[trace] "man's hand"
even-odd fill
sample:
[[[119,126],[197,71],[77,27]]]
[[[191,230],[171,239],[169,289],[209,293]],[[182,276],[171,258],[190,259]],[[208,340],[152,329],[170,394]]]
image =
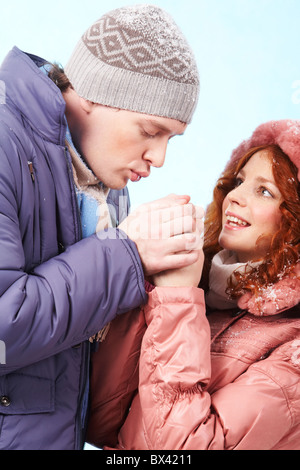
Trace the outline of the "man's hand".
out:
[[[182,268],[196,262],[201,255],[199,248],[199,237],[201,237],[203,230],[203,220],[204,210],[189,203],[191,197],[187,196],[178,196],[173,194],[153,202],[141,205],[120,224],[119,229],[126,233],[129,238],[136,243],[144,269],[145,275],[149,276],[162,271],[178,268]]]

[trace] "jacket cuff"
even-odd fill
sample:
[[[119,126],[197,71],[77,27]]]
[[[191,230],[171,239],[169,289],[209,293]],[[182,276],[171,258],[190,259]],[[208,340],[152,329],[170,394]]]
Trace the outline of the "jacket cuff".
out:
[[[148,302],[144,309],[145,316],[147,324],[151,321],[154,310],[162,307],[164,311],[168,310],[173,311],[176,307],[176,311],[180,307],[183,311],[185,306],[186,308],[191,305],[200,307],[205,312],[204,290],[197,287],[156,287],[150,292],[148,292]],[[167,310],[163,307],[168,307]]]
[[[204,304],[204,290],[197,287],[190,286],[192,287],[156,287],[148,294],[149,296],[148,304],[152,307],[162,303],[185,303],[189,304],[191,303],[200,304]]]

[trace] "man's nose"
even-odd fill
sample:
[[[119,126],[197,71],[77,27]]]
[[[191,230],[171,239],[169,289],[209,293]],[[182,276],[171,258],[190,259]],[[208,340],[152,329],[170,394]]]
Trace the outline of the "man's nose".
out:
[[[148,161],[150,165],[154,167],[161,168],[164,164],[166,155],[168,140],[162,142],[161,141],[154,144],[145,152],[144,159]]]

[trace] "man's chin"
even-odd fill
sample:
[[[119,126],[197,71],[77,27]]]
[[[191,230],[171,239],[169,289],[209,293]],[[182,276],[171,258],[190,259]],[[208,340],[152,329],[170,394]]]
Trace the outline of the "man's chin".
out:
[[[128,178],[126,181],[110,183],[107,185],[105,186],[108,187],[109,189],[116,190],[121,190],[125,188],[128,182]]]

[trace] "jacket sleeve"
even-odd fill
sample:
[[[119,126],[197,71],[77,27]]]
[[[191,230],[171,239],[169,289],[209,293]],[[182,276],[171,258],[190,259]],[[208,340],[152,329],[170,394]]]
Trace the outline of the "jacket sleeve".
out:
[[[0,177],[0,339],[6,346],[6,364],[0,366],[0,375],[31,364],[60,352],[87,339],[98,331],[118,314],[123,313],[144,303],[147,299],[144,287],[144,277],[141,263],[136,246],[117,229],[110,229],[106,238],[101,240],[95,235],[81,241],[71,246],[63,253],[41,264],[29,272],[25,271],[25,259],[19,223],[17,197],[18,185],[9,158],[0,149],[1,172]]]
[[[289,430],[295,421],[288,404],[289,398],[299,393],[299,371],[295,368],[291,371],[285,388],[276,378],[280,369],[287,366],[285,361],[279,357],[276,351],[266,359],[249,367],[246,372],[213,394],[209,394],[210,368],[210,329],[206,318],[202,291],[195,288],[156,288],[149,296],[149,301],[145,309],[145,315],[148,326],[143,340],[140,362],[139,398],[144,431],[149,449],[198,450],[222,450],[227,449],[250,450],[259,449],[263,450],[272,449]],[[128,445],[126,434],[120,435],[120,441]]]
[[[97,350],[91,355],[90,397],[89,418],[86,441],[98,447],[106,446],[115,447],[118,441],[118,433],[126,418],[134,396],[137,392],[139,376],[139,359],[142,340],[146,327],[143,311],[139,308],[113,319],[104,342],[99,343]]]

